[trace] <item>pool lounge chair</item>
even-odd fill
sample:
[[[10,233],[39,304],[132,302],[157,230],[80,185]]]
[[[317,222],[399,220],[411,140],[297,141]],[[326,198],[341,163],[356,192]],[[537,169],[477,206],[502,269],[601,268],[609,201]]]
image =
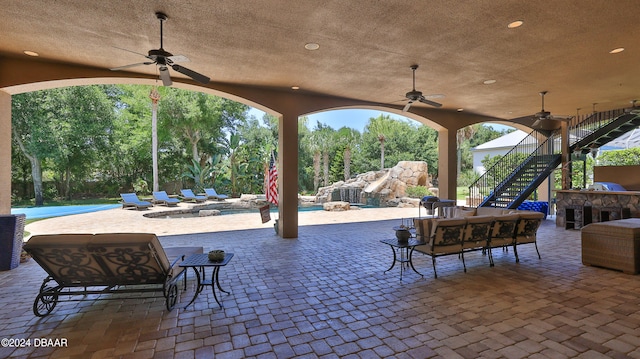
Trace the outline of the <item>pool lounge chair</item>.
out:
[[[228,195],[222,194],[218,194],[214,188],[204,188],[205,194],[208,199],[223,200],[227,199],[228,197]]]
[[[34,301],[33,310],[35,315],[41,317],[47,316],[59,302],[84,300],[121,299],[127,298],[133,301],[131,305],[147,303],[145,298],[164,297],[167,310],[172,310],[178,299],[178,278],[186,279],[186,271],[178,265],[192,254],[203,254],[203,247],[163,247],[155,234],[143,233],[102,233],[100,234],[64,234],[34,235],[23,247],[48,275],[44,280]],[[74,311],[67,307],[64,311]]]
[[[177,206],[177,204],[181,201],[178,199],[169,197],[166,191],[156,191],[158,192],[153,192],[153,202],[154,204],[170,206]]]
[[[121,204],[122,202],[122,208],[128,208],[132,207],[137,210],[142,209],[146,209],[154,205],[150,202],[140,200],[135,193],[121,193],[120,195],[122,199]]]
[[[203,202],[207,200],[207,197],[203,196],[195,195],[191,189],[181,189],[182,196],[184,201],[190,201],[200,203],[198,202]]]

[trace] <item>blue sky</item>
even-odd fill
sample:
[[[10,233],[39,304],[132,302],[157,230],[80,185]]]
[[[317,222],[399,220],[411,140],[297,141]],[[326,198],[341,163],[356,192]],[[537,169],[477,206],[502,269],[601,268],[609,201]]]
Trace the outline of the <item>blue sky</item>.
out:
[[[419,122],[409,118],[395,114],[377,110],[359,109],[347,109],[343,110],[339,110],[327,111],[310,115],[308,116],[310,129],[316,126],[317,122],[327,125],[336,130],[344,126],[356,129],[362,133],[370,118],[374,118],[380,116],[381,114],[388,115],[392,118],[402,121],[406,121],[419,124]],[[261,118],[265,113],[257,109],[252,108],[249,113],[257,118]],[[501,130],[508,127],[501,125],[491,124],[497,130]]]

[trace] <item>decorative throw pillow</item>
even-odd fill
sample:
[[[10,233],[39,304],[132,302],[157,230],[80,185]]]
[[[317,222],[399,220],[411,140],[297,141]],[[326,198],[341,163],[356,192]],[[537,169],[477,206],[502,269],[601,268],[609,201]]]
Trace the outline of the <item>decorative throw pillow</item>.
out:
[[[457,208],[454,214],[454,218],[464,218],[474,216],[476,215],[476,208],[470,209]]]

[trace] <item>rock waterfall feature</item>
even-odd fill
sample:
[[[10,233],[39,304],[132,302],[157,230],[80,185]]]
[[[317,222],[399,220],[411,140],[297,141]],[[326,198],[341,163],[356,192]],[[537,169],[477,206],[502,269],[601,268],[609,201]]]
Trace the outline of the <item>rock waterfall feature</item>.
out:
[[[358,204],[393,207],[401,206],[419,206],[419,199],[406,199],[406,188],[416,186],[425,186],[437,195],[437,189],[432,188],[430,177],[427,171],[428,167],[425,161],[400,161],[397,165],[389,169],[378,171],[372,171],[361,174],[350,180],[337,182],[329,186],[320,188],[316,196],[316,203],[339,202],[346,202],[350,204]]]

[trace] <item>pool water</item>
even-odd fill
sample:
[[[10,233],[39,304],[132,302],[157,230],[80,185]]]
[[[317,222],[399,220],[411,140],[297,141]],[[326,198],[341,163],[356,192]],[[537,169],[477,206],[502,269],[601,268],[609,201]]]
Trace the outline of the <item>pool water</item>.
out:
[[[167,211],[166,214],[162,215],[159,213],[152,216],[144,216],[151,218],[162,218],[166,219],[183,218],[196,218],[200,217],[197,209],[196,211],[187,213],[171,213],[171,211]],[[259,213],[259,209],[220,209],[220,215],[244,214],[249,213]],[[315,205],[311,206],[298,207],[298,212],[304,212],[322,210],[324,207]],[[279,208],[273,207],[269,209],[271,213],[277,213]]]
[[[38,219],[56,217],[70,215],[100,211],[120,207],[120,204],[102,204],[98,205],[83,205],[61,206],[48,206],[38,207],[16,208],[11,208],[11,214],[25,214],[27,219]]]
[[[168,211],[163,214],[159,213],[155,213],[152,215],[144,217],[153,218],[171,219],[182,218],[200,218],[198,211],[197,211],[186,213],[171,213],[171,211]],[[256,209],[220,209],[220,215],[228,215],[237,214],[254,213],[258,214],[260,210]],[[306,212],[323,210],[323,205],[307,205],[298,207],[298,212]],[[278,207],[270,207],[270,213],[278,213]],[[359,205],[356,207],[363,208],[375,208],[372,206]]]

